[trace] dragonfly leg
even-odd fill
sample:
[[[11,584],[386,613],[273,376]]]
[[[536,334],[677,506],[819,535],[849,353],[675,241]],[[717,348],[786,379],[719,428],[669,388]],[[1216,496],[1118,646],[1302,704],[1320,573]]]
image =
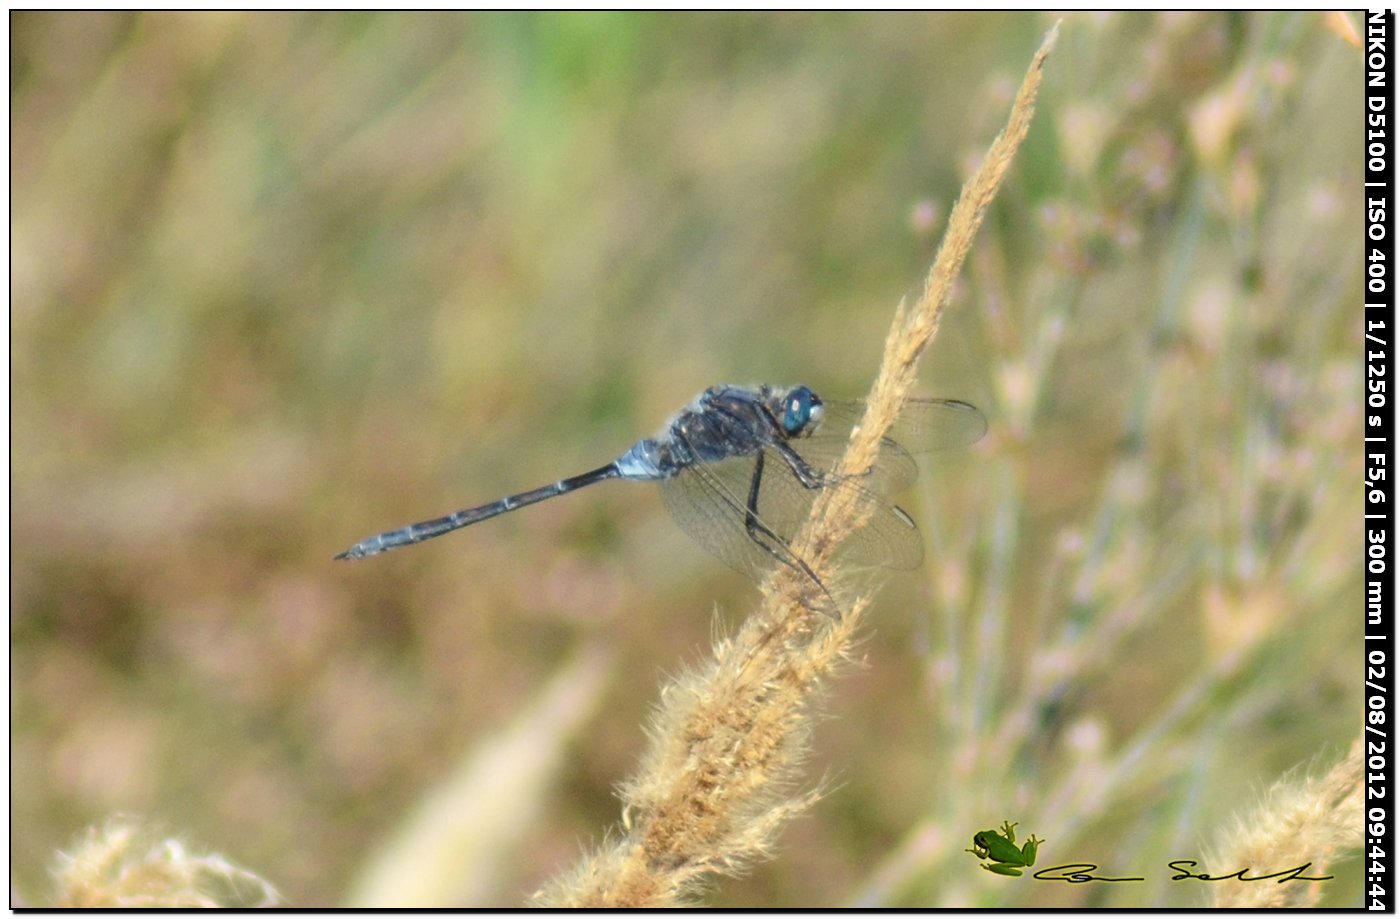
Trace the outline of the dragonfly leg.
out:
[[[850,479],[864,476],[840,475],[816,469],[786,441],[779,441],[771,444],[783,457],[800,483],[806,488],[811,489],[828,487]]]
[[[805,561],[793,551],[787,541],[770,529],[758,515],[758,502],[766,453],[758,451],[745,510],[745,527],[751,539],[781,563],[801,572],[831,601],[832,608],[839,610],[834,599],[822,581]],[[819,608],[834,618],[839,618],[839,612],[833,614],[829,609]]]

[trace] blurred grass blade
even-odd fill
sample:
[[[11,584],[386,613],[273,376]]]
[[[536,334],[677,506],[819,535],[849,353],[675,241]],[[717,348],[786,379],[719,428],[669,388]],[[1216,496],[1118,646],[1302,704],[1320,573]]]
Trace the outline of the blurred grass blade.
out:
[[[369,862],[353,886],[348,905],[357,908],[385,908],[477,906],[498,891],[503,868],[538,817],[548,797],[567,747],[598,705],[614,657],[597,644],[587,647],[564,666],[515,721],[477,746],[438,787],[427,792]]]

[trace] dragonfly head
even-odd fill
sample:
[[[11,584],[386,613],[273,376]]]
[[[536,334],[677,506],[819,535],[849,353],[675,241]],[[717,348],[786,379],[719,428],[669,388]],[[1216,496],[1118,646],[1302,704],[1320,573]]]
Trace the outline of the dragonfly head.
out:
[[[804,437],[813,433],[819,426],[823,410],[822,401],[811,389],[804,385],[791,389],[782,397],[781,410],[779,417],[785,433],[790,437]]]

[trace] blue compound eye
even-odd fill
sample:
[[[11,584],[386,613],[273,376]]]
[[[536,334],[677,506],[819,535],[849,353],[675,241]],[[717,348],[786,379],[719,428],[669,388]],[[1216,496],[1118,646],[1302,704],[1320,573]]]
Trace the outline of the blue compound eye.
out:
[[[785,401],[785,409],[782,423],[785,431],[790,436],[798,436],[820,418],[821,401],[807,386],[799,386],[790,392]]]

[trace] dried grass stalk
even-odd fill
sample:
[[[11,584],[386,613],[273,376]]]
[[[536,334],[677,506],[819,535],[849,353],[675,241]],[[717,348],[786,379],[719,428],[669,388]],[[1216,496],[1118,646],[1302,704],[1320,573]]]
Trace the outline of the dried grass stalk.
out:
[[[1327,866],[1363,847],[1362,740],[1359,736],[1346,756],[1322,777],[1285,777],[1268,790],[1257,809],[1239,817],[1207,861],[1207,872],[1218,877],[1245,868],[1252,877],[1308,865],[1298,879],[1286,883],[1264,880],[1247,883],[1212,884],[1215,908],[1315,908],[1323,891],[1322,881],[1304,882],[1301,877],[1316,878],[1328,876]]]
[[[623,785],[624,819],[616,838],[533,896],[536,905],[556,907],[661,907],[687,904],[707,878],[732,873],[768,854],[778,830],[820,797],[820,789],[796,790],[814,715],[826,678],[849,653],[869,597],[855,596],[831,557],[841,542],[862,524],[865,509],[838,490],[824,490],[796,544],[846,612],[835,622],[813,612],[812,585],[804,575],[782,567],[764,584],[762,604],[732,639],[717,641],[712,661],[665,686],[639,772]],[[988,208],[1028,130],[1044,64],[1055,41],[1057,26],[1035,54],[1006,125],[961,193],[922,293],[912,308],[899,305],[864,417],[837,471],[850,473],[868,469],[913,386],[917,362],[935,335],[954,280]]]
[[[130,817],[120,816],[110,819],[100,828],[92,827],[74,848],[60,855],[56,875],[55,907],[80,909],[227,908],[250,909],[276,906],[281,902],[277,891],[266,880],[214,853],[196,854],[177,838],[162,839]]]

